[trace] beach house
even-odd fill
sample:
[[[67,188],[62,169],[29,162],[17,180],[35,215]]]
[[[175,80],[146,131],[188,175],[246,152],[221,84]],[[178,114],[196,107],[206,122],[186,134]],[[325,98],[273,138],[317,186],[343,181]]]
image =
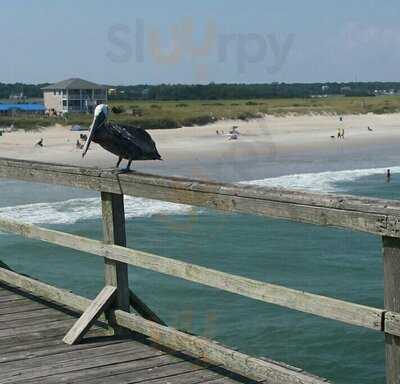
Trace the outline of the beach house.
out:
[[[44,97],[44,102],[47,112],[55,114],[60,114],[69,112],[92,113],[96,105],[108,102],[107,101],[107,87],[85,80],[78,78],[73,78],[61,81],[42,88]]]

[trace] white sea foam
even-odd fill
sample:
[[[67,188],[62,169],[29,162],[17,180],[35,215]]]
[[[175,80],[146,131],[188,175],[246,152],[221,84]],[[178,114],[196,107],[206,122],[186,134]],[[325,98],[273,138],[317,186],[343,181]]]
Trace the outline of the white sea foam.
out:
[[[59,202],[47,203],[37,203],[0,208],[0,217],[36,224],[73,224],[77,222],[101,218],[101,204],[99,198],[79,198]],[[366,169],[298,174],[243,182],[239,184],[275,187],[322,192],[342,192],[343,190],[336,185],[340,182],[352,182],[362,177],[374,175],[384,175],[387,168]],[[142,217],[150,217],[156,215],[183,215],[201,211],[191,206],[141,198],[125,197],[125,212],[127,218]],[[400,173],[400,166],[389,167],[393,173]]]
[[[51,203],[39,203],[13,206],[0,208],[0,217],[9,219],[18,220],[34,224],[73,224],[79,221],[91,220],[100,218],[101,214],[101,204],[99,198],[84,198],[80,199],[72,199],[64,201]],[[187,205],[177,204],[153,200],[141,198],[125,197],[125,212],[127,218],[140,217],[150,217],[156,215],[188,214],[193,211],[193,207]]]
[[[258,180],[242,182],[242,184],[273,187],[277,187],[317,192],[342,192],[346,190],[339,187],[336,183],[345,182],[351,182],[363,177],[375,175],[384,175],[387,169],[390,168],[392,173],[400,173],[400,166],[393,166],[395,167],[379,168],[363,169],[339,171],[333,171],[317,173],[312,173],[296,174]]]

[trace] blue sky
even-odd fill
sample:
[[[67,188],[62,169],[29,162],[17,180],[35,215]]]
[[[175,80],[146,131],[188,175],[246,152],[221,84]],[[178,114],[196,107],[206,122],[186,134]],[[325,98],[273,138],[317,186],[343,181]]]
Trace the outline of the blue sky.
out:
[[[52,82],[71,77],[82,77],[93,81],[110,84],[161,83],[254,82],[372,81],[399,81],[400,45],[400,2],[393,0],[350,0],[344,1],[290,0],[240,0],[171,0],[167,1],[91,0],[79,1],[49,0],[4,0],[0,16],[0,31],[2,38],[0,82]]]

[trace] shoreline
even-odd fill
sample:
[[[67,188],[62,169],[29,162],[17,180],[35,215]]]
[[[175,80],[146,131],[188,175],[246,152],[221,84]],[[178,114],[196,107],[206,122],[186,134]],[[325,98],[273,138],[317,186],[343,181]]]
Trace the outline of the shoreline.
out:
[[[222,120],[209,125],[171,129],[149,130],[165,161],[145,161],[134,162],[133,169],[144,172],[229,181],[237,181],[279,176],[290,173],[301,172],[307,168],[318,171],[357,168],[357,156],[380,167],[390,153],[394,165],[400,159],[397,148],[400,143],[400,114],[379,115],[369,114],[366,115],[343,115],[343,122],[339,122],[338,116],[324,115],[280,117],[270,116],[245,122],[236,120]],[[117,158],[94,143],[86,157],[82,159],[80,150],[75,148],[75,144],[81,132],[72,132],[69,128],[62,126],[55,126],[37,131],[25,131],[19,130],[4,134],[0,138],[0,152],[2,157],[105,168],[115,167]],[[239,127],[240,134],[238,140],[229,140],[227,133],[234,124]],[[336,139],[337,127],[345,128],[345,139]],[[34,145],[40,138],[44,138],[44,147],[40,148]],[[225,133],[217,135],[217,131]],[[349,158],[353,158],[353,166]]]

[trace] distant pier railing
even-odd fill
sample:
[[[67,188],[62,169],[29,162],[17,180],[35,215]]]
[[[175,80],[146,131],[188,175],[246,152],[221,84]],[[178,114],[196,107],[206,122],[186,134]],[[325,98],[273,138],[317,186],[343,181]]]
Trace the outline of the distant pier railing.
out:
[[[213,363],[251,379],[275,384],[306,383],[321,383],[326,381],[284,364],[249,356],[207,339],[188,334],[167,326],[154,312],[129,289],[127,265],[131,265],[244,296],[265,302],[385,333],[387,384],[398,384],[400,376],[400,202],[378,199],[292,191],[275,188],[263,188],[134,173],[116,175],[111,172],[93,168],[86,168],[0,158],[0,177],[18,180],[62,185],[101,191],[104,240],[100,241],[61,232],[7,219],[0,219],[0,230],[100,256],[105,260],[105,287],[94,301],[16,273],[5,268],[0,268],[0,280],[84,313],[64,339],[68,343],[72,344],[79,341],[100,314],[118,334],[130,330],[144,334],[160,344],[204,358]],[[380,309],[275,285],[136,250],[126,248],[125,221],[123,195],[128,195],[210,208],[218,210],[248,213],[324,226],[339,227],[382,236],[384,267],[384,308]],[[139,315],[130,313],[130,307],[134,308]]]

